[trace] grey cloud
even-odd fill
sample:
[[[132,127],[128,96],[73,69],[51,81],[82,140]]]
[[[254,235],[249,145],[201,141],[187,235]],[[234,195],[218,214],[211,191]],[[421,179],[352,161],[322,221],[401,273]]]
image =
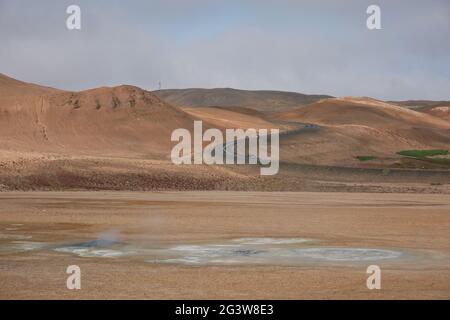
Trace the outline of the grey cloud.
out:
[[[370,96],[385,99],[450,99],[450,40],[450,6],[447,0],[415,1],[376,1],[382,8],[383,31],[368,31],[365,26],[365,8],[374,1],[359,0],[327,1],[295,1],[291,0],[271,1],[208,1],[204,0],[136,1],[50,1],[0,0],[0,72],[22,79],[65,89],[78,90],[99,86],[126,83],[137,85],[147,89],[155,89],[159,80],[165,88],[186,87],[236,87],[246,89],[275,89],[338,95]],[[65,27],[65,8],[74,2],[82,7],[82,31],[68,31]]]

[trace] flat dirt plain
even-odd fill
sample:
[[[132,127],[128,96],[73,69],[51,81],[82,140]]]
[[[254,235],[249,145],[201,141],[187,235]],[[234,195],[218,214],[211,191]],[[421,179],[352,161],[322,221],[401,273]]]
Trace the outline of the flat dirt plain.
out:
[[[450,299],[450,141],[449,102],[423,101],[388,102],[365,97],[336,97],[274,91],[250,91],[230,89],[198,89],[149,91],[130,85],[96,88],[75,93],[24,82],[0,74],[0,299],[9,299],[292,299]],[[173,165],[170,154],[175,144],[170,138],[175,129],[185,128],[192,133],[194,121],[202,121],[203,128],[234,129],[264,128],[280,130],[280,171],[275,176],[260,176],[260,166],[238,165],[214,166]],[[67,266],[76,265],[81,268],[81,290],[67,290]],[[366,285],[370,264],[381,267],[381,290],[369,290]],[[404,156],[410,150],[421,153],[432,152],[433,156]]]
[[[309,192],[227,192],[223,191],[159,192],[4,192],[0,194],[0,299],[136,299],[450,299],[450,194],[428,194]],[[67,290],[66,285],[66,267],[77,264],[81,269],[81,290]],[[378,265],[381,269],[381,290],[369,290],[366,285],[368,265]]]

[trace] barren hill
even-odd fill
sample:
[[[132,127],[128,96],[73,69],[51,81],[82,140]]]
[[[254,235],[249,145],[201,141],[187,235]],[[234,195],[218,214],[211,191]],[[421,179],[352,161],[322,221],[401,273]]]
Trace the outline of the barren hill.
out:
[[[305,104],[312,103],[321,99],[331,97],[324,95],[308,95],[294,92],[272,91],[259,91],[241,90],[229,88],[201,89],[193,88],[191,89],[173,89],[153,91],[156,95],[165,101],[178,106],[189,107],[208,107],[212,106],[227,107],[246,107],[261,111],[267,111],[271,112],[287,110],[293,107],[297,107]]]
[[[249,109],[243,108],[209,107],[198,107],[194,108],[183,108],[184,111],[196,118],[210,123],[219,128],[247,128],[262,129],[277,128],[280,126],[265,117],[265,116],[257,111]]]
[[[409,149],[450,148],[450,122],[433,116],[369,98],[339,98],[335,99],[326,99],[291,111],[278,113],[275,118],[280,120],[314,124],[316,129],[291,135],[281,141],[285,159],[295,162],[352,166],[362,165],[355,157],[363,155],[369,155],[384,159],[389,158],[386,163],[392,163],[397,160],[396,152]],[[371,163],[380,164],[379,160]]]
[[[410,108],[412,108],[417,111],[433,115],[437,117],[445,120],[450,121],[450,101],[432,101],[422,100],[418,101],[412,100],[414,101],[395,102],[396,104]]]
[[[155,94],[133,86],[104,87],[78,92],[69,92],[27,83],[0,76],[0,190],[35,189],[85,189],[146,190],[153,189],[192,190],[203,189],[272,190],[335,190],[324,180],[345,179],[365,181],[364,172],[343,170],[343,166],[353,168],[391,168],[400,158],[395,152],[408,149],[450,148],[450,123],[443,118],[384,102],[366,98],[312,99],[316,101],[307,105],[303,95],[277,92],[252,92],[230,89],[218,89],[232,95],[221,99],[214,95],[212,101],[198,97],[195,107],[179,107],[165,101]],[[172,131],[181,127],[191,130],[195,119],[204,120],[204,128],[277,128],[281,129],[280,145],[281,167],[279,175],[262,179],[259,175],[259,168],[254,166],[176,166],[170,162],[170,153],[174,144],[170,139]],[[420,181],[435,182],[447,181],[449,173],[442,171],[434,174],[420,175]],[[412,171],[393,182],[418,181],[417,173]],[[374,156],[378,159],[366,164],[354,159],[360,155]],[[331,176],[328,166],[335,166]],[[376,190],[372,186],[364,190]],[[360,187],[349,187],[354,191]]]
[[[439,118],[450,122],[450,103],[446,105],[435,106],[431,107],[426,107],[422,108],[418,111],[430,114],[435,116]]]
[[[395,104],[401,106],[403,106],[414,109],[419,109],[425,107],[433,107],[445,105],[450,105],[450,101],[443,100],[439,101],[427,100],[408,100],[404,101],[388,101],[388,103]]]
[[[228,174],[223,169],[219,170],[209,167],[201,167],[192,172],[186,167],[173,165],[170,161],[170,154],[173,144],[170,140],[172,131],[179,128],[185,128],[192,131],[194,118],[185,112],[161,100],[150,92],[131,86],[106,87],[78,92],[68,92],[29,84],[2,76],[0,102],[0,190],[59,189],[108,189],[121,190],[172,189],[211,189],[218,183],[222,183]]]
[[[94,155],[127,157],[166,158],[170,155],[171,144],[170,135],[174,129],[182,127],[191,128],[193,120],[188,114],[162,101],[152,93],[130,86],[119,86],[112,88],[101,88],[77,92],[64,92],[51,89],[43,91],[44,95],[26,95],[19,96],[8,94],[0,96],[0,141],[2,150],[62,153],[72,155]],[[33,86],[20,85],[22,91],[29,92],[40,89]],[[1,88],[8,93],[8,88]]]
[[[55,93],[61,92],[60,90],[52,88],[24,82],[17,80],[0,73],[0,97],[13,96],[36,96]]]
[[[441,128],[449,128],[450,124],[447,122],[435,117],[381,101],[368,98],[335,98],[333,99],[324,99],[318,102],[290,111],[279,113],[276,117],[280,119],[289,120],[301,120],[307,122],[326,124],[339,125],[349,124],[366,125],[376,127],[380,127],[417,126],[427,126]]]

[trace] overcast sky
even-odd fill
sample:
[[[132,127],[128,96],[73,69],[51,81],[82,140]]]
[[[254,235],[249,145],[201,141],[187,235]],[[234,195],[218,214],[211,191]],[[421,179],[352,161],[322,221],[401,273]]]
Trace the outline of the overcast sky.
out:
[[[81,0],[0,0],[0,72],[22,80],[70,90],[79,90],[106,85],[131,84],[150,90],[157,89],[160,80],[163,88],[211,87],[231,87],[245,89],[268,89],[327,94],[338,96],[369,96],[382,99],[450,99],[450,0],[253,0],[177,0],[143,1]],[[371,4],[378,4],[381,8],[382,30],[369,31],[366,26],[366,9]],[[74,3],[81,7],[81,30],[70,31],[66,27],[66,7]]]

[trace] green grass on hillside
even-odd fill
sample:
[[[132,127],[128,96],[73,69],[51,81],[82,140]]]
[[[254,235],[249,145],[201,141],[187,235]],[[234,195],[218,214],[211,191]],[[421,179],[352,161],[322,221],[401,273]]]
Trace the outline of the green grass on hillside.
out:
[[[419,158],[424,157],[428,157],[440,155],[448,155],[450,151],[446,150],[440,149],[435,149],[433,150],[406,150],[398,152],[396,153],[403,156],[406,156]]]
[[[431,163],[447,166],[450,166],[450,158],[443,158],[435,157],[433,156],[444,155],[449,155],[449,150],[435,149],[433,150],[408,150],[397,152],[397,154],[408,157],[418,160],[426,162]]]
[[[376,157],[374,156],[356,156],[357,159],[361,161],[367,161],[376,159]]]
[[[439,164],[446,165],[450,165],[450,159],[446,158],[427,158],[423,159],[423,160],[434,163]]]

